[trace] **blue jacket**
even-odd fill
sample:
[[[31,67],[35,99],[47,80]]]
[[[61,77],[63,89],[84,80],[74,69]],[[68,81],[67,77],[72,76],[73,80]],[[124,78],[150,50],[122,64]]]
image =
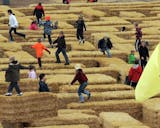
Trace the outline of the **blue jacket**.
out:
[[[48,86],[45,82],[41,81],[39,83],[39,92],[49,92],[49,90]]]
[[[51,35],[53,29],[53,25],[51,21],[43,21],[45,22],[41,21],[40,22],[40,27],[41,25],[44,26],[44,33],[47,35]]]

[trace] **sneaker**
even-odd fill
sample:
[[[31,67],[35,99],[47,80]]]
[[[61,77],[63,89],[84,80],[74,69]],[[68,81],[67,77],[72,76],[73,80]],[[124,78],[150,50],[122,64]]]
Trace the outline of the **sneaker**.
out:
[[[79,40],[79,44],[81,44],[82,40]]]
[[[84,45],[85,41],[83,38],[83,43]]]
[[[55,63],[62,63],[57,61],[56,61]]]
[[[79,103],[84,103],[84,101],[79,101]]]
[[[17,94],[17,96],[22,96],[23,95],[22,91],[21,93]]]
[[[6,93],[5,96],[12,96],[12,93]]]
[[[91,97],[91,94],[88,95],[88,101]]]

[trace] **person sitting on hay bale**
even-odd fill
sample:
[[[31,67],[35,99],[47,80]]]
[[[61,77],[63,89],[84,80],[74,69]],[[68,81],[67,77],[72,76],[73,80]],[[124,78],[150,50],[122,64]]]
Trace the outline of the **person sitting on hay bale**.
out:
[[[29,68],[28,78],[35,79],[37,79],[36,68],[34,66],[30,65]]]
[[[20,69],[29,69],[29,67],[22,66],[15,58],[16,57],[11,57],[9,60],[10,64],[9,62],[9,66],[7,70],[6,71],[5,77],[6,81],[6,82],[10,82],[10,84],[8,88],[8,93],[6,93],[6,96],[12,96],[13,87],[14,89],[15,87],[17,94],[18,92],[17,96],[22,96],[23,94],[19,87],[18,82],[20,79]]]
[[[39,82],[39,92],[49,92],[49,89],[47,84],[46,83],[46,79],[45,74],[40,74],[39,77],[40,81]]]
[[[84,98],[82,94],[83,93],[87,95],[88,97],[88,101],[90,99],[91,95],[92,94],[88,91],[84,89],[87,87],[88,83],[88,78],[87,77],[83,71],[80,64],[77,64],[76,66],[75,64],[76,74],[72,82],[71,81],[71,85],[72,85],[78,80],[80,84],[80,86],[78,90],[78,94],[80,99],[80,103],[84,103]]]
[[[103,51],[104,56],[106,51],[108,57],[111,57],[112,56],[110,52],[110,50],[113,46],[112,47],[112,43],[109,37],[107,36],[106,35],[103,39],[99,40],[98,47],[99,48],[102,53]]]

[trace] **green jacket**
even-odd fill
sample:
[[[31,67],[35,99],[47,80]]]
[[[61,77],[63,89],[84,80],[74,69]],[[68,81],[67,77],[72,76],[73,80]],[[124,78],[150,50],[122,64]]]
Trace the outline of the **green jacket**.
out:
[[[135,54],[130,54],[128,58],[128,63],[130,64],[134,64],[134,63],[136,59],[134,55]]]

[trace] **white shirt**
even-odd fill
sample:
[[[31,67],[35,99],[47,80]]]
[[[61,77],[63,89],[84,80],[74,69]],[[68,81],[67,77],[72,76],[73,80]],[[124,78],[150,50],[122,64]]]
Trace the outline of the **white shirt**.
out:
[[[31,70],[28,74],[28,78],[37,79],[37,76],[35,71],[33,70]]]
[[[13,14],[10,14],[9,19],[9,23],[10,27],[16,28],[17,26],[18,28],[18,22],[16,18]]]

